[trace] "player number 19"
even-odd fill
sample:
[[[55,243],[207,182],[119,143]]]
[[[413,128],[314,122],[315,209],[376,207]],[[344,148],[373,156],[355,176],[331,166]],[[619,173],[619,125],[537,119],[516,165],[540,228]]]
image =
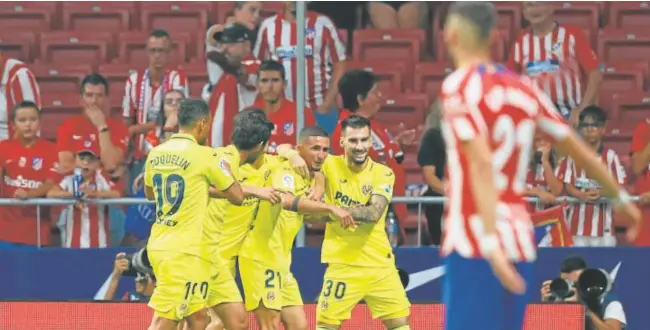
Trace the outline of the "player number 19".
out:
[[[155,174],[153,177],[153,185],[156,192],[156,214],[158,218],[165,216],[171,216],[178,211],[183,201],[185,189],[185,181],[180,175],[174,174],[170,174],[163,180],[162,174]],[[169,205],[169,209],[166,213],[162,212],[165,205]]]
[[[502,144],[493,152],[493,166],[495,173],[495,185],[498,190],[504,190],[511,184],[514,192],[522,194],[525,188],[525,183],[532,147],[535,131],[535,125],[533,121],[528,119],[516,124],[510,116],[499,116],[495,123],[493,133],[493,140]],[[516,161],[516,172],[513,182],[508,182],[508,176],[503,173],[504,168],[509,161]],[[517,148],[519,148],[518,159],[511,159]]]

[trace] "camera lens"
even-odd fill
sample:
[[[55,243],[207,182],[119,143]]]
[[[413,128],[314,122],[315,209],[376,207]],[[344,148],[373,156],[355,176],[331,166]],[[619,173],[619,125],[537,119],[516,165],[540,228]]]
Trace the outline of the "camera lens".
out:
[[[568,297],[572,294],[571,289],[571,285],[565,280],[561,278],[557,278],[553,280],[552,279],[550,286],[550,291],[552,295],[553,296],[557,299],[560,300],[564,299]]]

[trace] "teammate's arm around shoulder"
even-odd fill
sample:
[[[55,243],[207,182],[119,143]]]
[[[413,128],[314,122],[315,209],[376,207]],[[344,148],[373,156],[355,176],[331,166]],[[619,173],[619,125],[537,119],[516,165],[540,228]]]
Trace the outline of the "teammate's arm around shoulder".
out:
[[[209,149],[204,165],[205,167],[204,172],[210,186],[209,193],[211,198],[220,198],[227,199],[232,204],[237,205],[241,205],[245,198],[242,188],[233,176],[228,164],[226,160],[221,157],[216,151]]]
[[[310,174],[309,168],[305,161],[293,147],[292,145],[288,144],[280,144],[276,149],[278,156],[289,161],[289,163],[294,170],[300,175],[306,179]]]
[[[356,221],[364,223],[376,223],[380,221],[384,212],[392,199],[392,195],[395,178],[394,172],[388,167],[381,165],[376,171],[373,181],[372,194],[367,205],[347,209]]]

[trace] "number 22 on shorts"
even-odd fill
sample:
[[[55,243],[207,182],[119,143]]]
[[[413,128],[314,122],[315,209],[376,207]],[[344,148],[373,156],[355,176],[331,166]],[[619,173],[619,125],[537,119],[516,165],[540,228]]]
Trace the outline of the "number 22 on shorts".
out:
[[[332,293],[334,294],[334,298],[339,299],[339,300],[344,298],[346,290],[346,284],[343,282],[335,282],[331,280],[326,280],[322,293],[323,297],[329,297]]]
[[[156,191],[156,214],[158,219],[172,216],[178,211],[184,199],[185,185],[185,180],[179,175],[175,174],[171,174],[164,179],[162,174],[155,174],[153,177],[153,184]]]

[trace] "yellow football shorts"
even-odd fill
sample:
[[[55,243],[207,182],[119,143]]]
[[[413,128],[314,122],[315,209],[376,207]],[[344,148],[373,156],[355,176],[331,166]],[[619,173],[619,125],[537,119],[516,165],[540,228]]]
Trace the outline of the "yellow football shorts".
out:
[[[148,256],[156,278],[156,286],[148,305],[154,310],[155,315],[171,320],[178,321],[206,307],[206,301],[209,290],[209,276],[210,262],[197,256],[187,254],[164,251],[148,251]]]
[[[410,304],[396,268],[392,267],[370,269],[366,267],[336,264],[329,264],[324,277],[323,287],[319,298],[317,312],[317,321],[326,324],[339,325],[344,321],[350,319],[352,311],[361,300],[365,301],[371,312],[373,318],[379,318],[384,321],[408,316],[410,312]]]
[[[231,266],[227,263],[221,262],[211,263],[210,271],[209,286],[209,291],[207,299],[207,306],[212,307],[224,303],[234,303],[243,301],[241,294],[229,267]]]
[[[258,308],[261,301],[266,308],[274,310],[280,311],[283,305],[281,292],[282,284],[282,273],[275,269],[271,269],[258,261],[240,257],[239,260],[239,268],[244,292],[246,311],[252,311]]]

